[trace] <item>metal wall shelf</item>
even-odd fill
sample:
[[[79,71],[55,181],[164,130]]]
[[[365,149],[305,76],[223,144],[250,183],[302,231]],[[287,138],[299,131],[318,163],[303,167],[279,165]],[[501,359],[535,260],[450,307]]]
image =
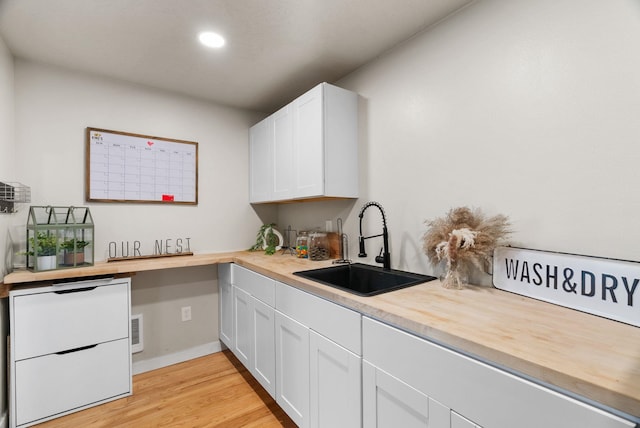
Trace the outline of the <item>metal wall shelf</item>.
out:
[[[9,214],[17,212],[16,204],[31,203],[31,191],[30,187],[17,182],[0,182],[0,213]]]

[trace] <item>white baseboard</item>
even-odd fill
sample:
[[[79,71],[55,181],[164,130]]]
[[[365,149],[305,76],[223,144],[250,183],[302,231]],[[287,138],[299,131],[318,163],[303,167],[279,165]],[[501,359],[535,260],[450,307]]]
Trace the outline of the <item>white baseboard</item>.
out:
[[[222,345],[220,341],[215,341],[184,350],[171,354],[161,356],[145,360],[138,361],[133,363],[133,373],[134,375],[161,368],[218,352],[222,351]]]

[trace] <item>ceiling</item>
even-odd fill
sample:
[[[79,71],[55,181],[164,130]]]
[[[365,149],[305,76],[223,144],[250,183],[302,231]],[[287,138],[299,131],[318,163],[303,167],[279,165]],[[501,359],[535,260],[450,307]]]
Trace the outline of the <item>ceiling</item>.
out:
[[[0,35],[14,56],[164,89],[217,102],[225,105],[268,113],[287,103],[306,90],[322,81],[334,82],[473,0],[4,0],[0,0]],[[196,41],[200,31],[217,31],[226,38],[227,44],[220,50],[207,49]]]

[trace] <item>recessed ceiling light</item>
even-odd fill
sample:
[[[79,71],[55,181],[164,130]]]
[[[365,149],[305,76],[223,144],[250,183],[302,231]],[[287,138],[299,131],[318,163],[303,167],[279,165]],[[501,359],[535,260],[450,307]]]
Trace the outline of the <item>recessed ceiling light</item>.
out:
[[[199,39],[202,44],[208,47],[217,48],[224,46],[225,42],[224,38],[218,34],[213,32],[203,32],[199,34]]]

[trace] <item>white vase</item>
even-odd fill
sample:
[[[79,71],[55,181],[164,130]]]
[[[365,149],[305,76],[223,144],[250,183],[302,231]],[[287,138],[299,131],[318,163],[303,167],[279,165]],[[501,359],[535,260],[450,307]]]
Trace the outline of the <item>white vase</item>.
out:
[[[50,256],[41,256],[37,257],[37,269],[38,271],[55,269],[57,264],[57,257],[56,255],[52,255]]]

